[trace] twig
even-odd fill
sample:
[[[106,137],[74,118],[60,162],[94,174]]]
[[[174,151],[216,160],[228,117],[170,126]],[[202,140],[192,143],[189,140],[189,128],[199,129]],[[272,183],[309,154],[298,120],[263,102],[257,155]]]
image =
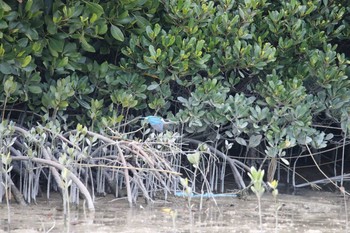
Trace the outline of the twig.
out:
[[[130,207],[132,204],[132,197],[130,183],[130,179],[129,175],[128,170],[129,169],[125,168],[124,171],[125,182],[127,191],[128,200]],[[127,167],[127,165],[125,158],[123,154],[123,152],[118,144],[116,144],[117,149],[121,159],[124,166]]]
[[[53,168],[56,168],[62,170],[63,170],[64,166],[60,164],[53,161],[52,160],[50,154],[46,148],[44,146],[38,145],[41,149],[41,153],[42,152],[45,159],[41,159],[37,158],[30,158],[33,162],[36,159],[37,161],[48,162],[51,164],[50,169],[55,178],[56,182],[60,187],[62,189],[61,179],[59,174],[57,170]],[[79,188],[82,192],[86,199],[88,203],[88,207],[90,211],[94,211],[95,210],[92,198],[89,193],[86,187],[72,172],[70,176],[74,183],[76,183]],[[22,134],[26,137],[33,137],[32,135],[22,128],[20,127],[14,126],[14,129],[18,132]],[[23,160],[28,160],[29,158],[28,157],[24,156],[22,156]],[[15,159],[16,157],[12,158]]]
[[[340,187],[331,179],[326,175],[318,165],[317,162],[314,157],[308,145],[306,143],[305,145],[307,149],[310,154],[311,157],[319,171],[323,174],[321,175],[325,175],[323,176],[327,178],[326,179],[330,181],[330,183],[331,183],[337,188],[341,191],[341,187]],[[350,193],[344,190],[344,194],[350,195]]]
[[[249,173],[250,169],[248,166],[241,162],[235,159],[233,159],[229,157],[225,154],[213,147],[209,145],[207,145],[211,152],[217,155],[228,162],[229,163],[234,175],[237,185],[242,189],[246,188],[246,186],[242,178],[237,169],[236,164],[242,167],[247,171],[248,171]],[[183,140],[188,142],[196,144],[200,144],[204,142],[195,139],[185,138]]]

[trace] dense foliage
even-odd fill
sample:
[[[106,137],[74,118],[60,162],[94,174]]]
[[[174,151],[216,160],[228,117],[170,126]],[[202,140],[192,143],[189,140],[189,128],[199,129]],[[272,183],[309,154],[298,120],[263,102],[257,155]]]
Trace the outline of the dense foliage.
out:
[[[137,116],[158,114],[178,122],[188,138],[196,138],[201,140],[226,141],[226,148],[231,141],[250,149],[263,144],[262,154],[269,157],[283,156],[285,149],[298,145],[309,145],[315,148],[323,148],[333,136],[324,130],[330,125],[342,128],[336,132],[348,134],[350,127],[350,84],[349,80],[350,8],[345,0],[330,1],[308,0],[275,1],[257,0],[122,0],[94,1],[80,0],[72,1],[48,0],[0,1],[0,97],[3,120],[8,118],[28,127],[35,125],[37,121],[46,123],[55,119],[67,129],[74,128],[78,121],[96,132],[128,121]],[[140,122],[134,121],[131,125],[139,128]]]
[[[58,119],[68,122],[78,121],[90,125],[95,121],[113,124],[117,116],[125,118],[128,112],[137,115],[152,113],[175,115],[175,119],[186,125],[186,131],[195,133],[206,131],[223,136],[224,126],[231,125],[227,132],[228,137],[263,135],[271,147],[280,146],[287,137],[293,143],[304,143],[312,138],[315,146],[322,146],[323,136],[311,126],[314,122],[322,123],[326,120],[317,118],[323,112],[325,117],[337,123],[347,121],[349,98],[348,61],[343,52],[347,52],[350,32],[349,25],[349,9],[344,1],[284,1],[272,3],[262,0],[236,1],[176,1],[172,0],[106,1],[30,1],[20,1],[1,2],[0,27],[0,69],[2,82],[1,93],[2,106],[8,110],[24,108],[44,116],[43,120]],[[11,86],[14,90],[8,90],[7,86]]]

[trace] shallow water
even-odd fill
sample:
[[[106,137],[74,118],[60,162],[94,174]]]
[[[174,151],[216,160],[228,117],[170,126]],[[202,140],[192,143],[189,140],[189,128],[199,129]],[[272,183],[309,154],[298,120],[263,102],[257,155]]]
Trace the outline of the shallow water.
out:
[[[135,207],[130,208],[125,198],[116,200],[111,196],[96,199],[95,204],[96,210],[94,214],[84,210],[83,205],[78,208],[73,207],[71,211],[69,221],[65,224],[59,196],[55,197],[49,201],[42,199],[38,200],[37,204],[24,207],[11,203],[11,224],[7,225],[7,208],[5,204],[0,204],[0,232],[106,232],[128,232],[132,233],[165,232],[224,232],[260,232],[257,202],[256,196],[250,195],[245,200],[236,198],[220,198],[204,200],[200,211],[200,199],[192,199],[190,210],[187,200],[183,198],[172,198],[166,202],[160,200],[150,205],[144,204],[142,199]],[[280,195],[277,205],[270,194],[265,193],[262,200],[263,232],[306,232],[310,233],[323,232],[346,232],[344,198],[335,193],[310,191],[305,191],[300,195]],[[280,207],[276,224],[276,206]]]

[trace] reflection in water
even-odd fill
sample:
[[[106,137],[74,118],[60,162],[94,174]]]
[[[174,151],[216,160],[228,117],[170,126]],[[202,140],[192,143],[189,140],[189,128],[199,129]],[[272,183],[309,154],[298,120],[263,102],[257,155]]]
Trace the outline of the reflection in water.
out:
[[[130,208],[126,200],[112,201],[112,197],[99,199],[95,202],[96,213],[86,212],[82,205],[77,209],[71,209],[69,223],[65,227],[63,214],[59,202],[42,200],[36,205],[21,207],[15,204],[11,204],[11,215],[12,219],[11,230],[6,226],[7,218],[7,209],[4,204],[0,204],[0,232],[37,232],[128,232],[133,233],[140,232],[144,233],[153,232],[252,232],[259,232],[257,205],[255,197],[250,195],[247,200],[240,200],[236,198],[217,198],[215,203],[211,200],[204,200],[202,210],[199,212],[199,200],[192,200],[191,211],[187,205],[187,201],[181,198],[175,198],[170,202],[161,202],[148,205],[143,204]],[[304,196],[295,196],[281,195],[278,204],[274,203],[273,198],[267,194],[263,198],[262,202],[263,218],[263,227],[265,232],[275,232],[276,228],[275,221],[276,206],[280,207],[278,214],[277,232],[339,232],[345,230],[345,214],[342,199],[331,193],[319,193],[311,192]]]

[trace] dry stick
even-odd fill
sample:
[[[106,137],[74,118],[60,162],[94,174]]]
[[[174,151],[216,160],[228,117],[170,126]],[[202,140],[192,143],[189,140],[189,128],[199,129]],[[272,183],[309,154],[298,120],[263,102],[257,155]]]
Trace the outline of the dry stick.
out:
[[[117,173],[122,173],[122,171],[116,170],[118,171],[112,170],[112,175],[108,172],[111,170],[105,169],[104,170],[104,175],[106,179],[107,184],[110,188],[112,192],[113,193],[114,193],[116,197],[120,197],[121,195],[120,193],[119,195],[120,189],[120,187],[118,187],[118,183],[117,185],[114,179],[114,174]]]
[[[133,146],[139,151],[133,151],[135,154],[142,155],[142,157],[147,158],[149,165],[151,165],[152,169],[154,170],[156,169],[152,160],[150,160],[150,159],[146,152],[142,150],[134,144],[131,145]],[[158,179],[163,185],[166,189],[167,186],[163,180],[162,178],[161,180],[161,176],[157,171],[155,174]],[[167,163],[160,163],[165,165]],[[158,171],[163,171],[160,169],[158,169]],[[172,167],[168,168],[171,169],[171,168]],[[158,156],[153,156],[156,157]],[[156,164],[158,164],[157,162]]]
[[[232,162],[242,167],[247,171],[250,172],[250,168],[248,166],[236,159],[229,157],[222,152],[213,147],[213,146],[206,144],[212,152],[213,153],[219,155],[221,158],[226,159],[232,160]],[[195,139],[185,138],[183,139],[188,142],[198,144],[202,143],[204,142]]]
[[[45,160],[43,159],[41,160],[52,163],[50,167],[50,169],[57,183],[62,190],[61,178],[57,170],[54,167],[58,169],[63,170],[64,166],[51,160],[50,154],[45,147],[41,146],[42,153],[45,158]],[[94,206],[92,198],[89,193],[87,189],[81,181],[72,173],[71,172],[70,177],[74,182],[75,182],[82,192],[86,199],[88,204],[88,207],[90,211],[94,211]],[[15,126],[14,125],[14,129],[22,134],[27,137],[32,137],[32,135],[30,134],[25,130],[19,127]],[[29,159],[29,158],[24,156],[24,157]],[[33,158],[32,157],[32,161],[34,161]],[[35,159],[39,159],[40,158],[35,158]]]
[[[7,177],[8,175],[7,179],[10,184],[10,186],[11,192],[17,202],[18,203],[23,206],[26,206],[27,204],[24,199],[22,194],[21,193],[15,185],[11,178],[8,174],[5,174]]]
[[[14,197],[17,202],[18,203],[23,206],[26,206],[27,204],[24,199],[22,194],[21,193],[15,185],[10,176],[5,172],[3,168],[0,168],[1,174],[2,172],[5,176],[6,175],[7,180],[10,186],[11,193],[12,193]],[[13,147],[10,147],[10,151],[14,150]]]
[[[341,175],[337,176],[330,177],[325,179],[321,179],[312,181],[309,181],[300,175],[298,174],[302,179],[306,181],[306,183],[299,184],[297,185],[292,185],[297,188],[308,186],[311,185],[311,186],[314,185],[319,186],[316,184],[323,184],[327,183],[327,181],[331,180],[335,181],[339,181],[342,177],[343,178],[349,181],[350,179],[350,174]],[[322,188],[317,188],[320,189]]]
[[[151,150],[153,149],[150,149],[146,151],[154,156],[152,157],[160,161],[159,163],[155,162],[155,164],[160,166],[161,165],[167,166],[166,167],[165,169],[172,170],[172,167],[168,164],[166,160],[162,159],[162,157],[158,156],[157,155],[154,151]],[[149,157],[147,153],[143,150],[141,150],[139,146],[137,146],[138,152],[139,152],[144,156]],[[153,166],[154,166],[153,162],[152,165]],[[135,144],[134,147],[136,146]],[[163,169],[165,168],[161,168]]]
[[[89,131],[87,131],[87,134],[91,136],[95,137],[108,143],[114,144],[117,148],[121,158],[122,162],[124,166],[125,167],[127,167],[126,161],[122,151],[118,143],[111,139],[100,134]],[[130,178],[128,172],[128,168],[126,168],[124,169],[124,173],[126,182],[126,187],[127,191],[128,201],[130,205],[132,204],[132,200],[130,182]],[[72,130],[71,133],[75,133],[78,131],[76,130]]]
[[[277,166],[277,161],[276,157],[272,157],[268,166],[267,179],[268,182],[272,182],[272,181],[274,178],[276,172]]]
[[[286,169],[287,169],[288,173],[290,171],[295,173],[295,175],[296,175],[306,182],[309,182],[306,184],[310,185],[311,183],[303,176],[299,173],[298,172],[294,172],[293,169],[290,168],[290,167],[283,163],[279,163]],[[293,187],[302,187],[304,186],[295,185],[293,183]],[[305,186],[307,185],[303,185]]]
[[[332,147],[332,148],[316,152],[312,153],[315,155],[322,154],[329,152],[331,152],[338,149],[343,147],[343,145],[339,145],[339,146]],[[247,157],[247,159],[264,160],[267,158],[265,157],[261,158],[251,157]],[[284,159],[291,159],[295,158],[295,156],[283,156]],[[239,159],[243,157],[240,156],[230,156],[230,158],[235,159],[235,158]],[[305,155],[299,155],[299,158],[302,158],[310,156],[307,154],[303,154]],[[264,153],[258,150],[257,150],[260,154],[265,155]],[[348,143],[347,141],[345,145],[349,145],[350,144],[350,140]],[[333,162],[328,162],[331,163]]]
[[[213,153],[219,156],[223,159],[227,159],[225,160],[229,163],[234,175],[235,179],[237,185],[243,189],[247,187],[246,186],[242,178],[237,169],[236,165],[238,165],[242,167],[247,171],[248,171],[249,173],[250,169],[248,166],[241,162],[235,159],[233,159],[229,157],[222,152],[213,147],[214,146],[207,145],[212,153]],[[202,143],[204,142],[195,139],[185,138],[183,140],[188,142],[198,144]]]
[[[129,167],[127,166],[125,158],[121,149],[122,144],[132,145],[133,146],[139,149],[141,148],[137,147],[136,147],[135,143],[131,143],[128,141],[121,141],[117,142],[105,136],[89,131],[87,131],[87,134],[91,136],[95,137],[108,143],[112,145],[117,145],[117,148],[121,157],[124,168],[125,177],[126,181],[126,187],[128,196],[128,200],[130,204],[132,204],[132,200],[129,173],[128,175],[128,170],[132,169],[137,170],[139,170],[137,168]],[[136,154],[138,154],[142,153],[144,158],[148,158],[148,162],[152,160],[149,160],[149,156],[143,150],[139,150],[138,153],[130,148],[127,148],[131,151]],[[74,130],[73,130],[69,133],[75,133],[78,131]],[[165,185],[163,181],[159,178],[160,181]],[[159,177],[159,173],[156,173],[158,177]],[[155,170],[157,169],[152,169]]]
[[[140,181],[141,177],[139,176],[139,172],[138,174],[135,170],[132,170],[133,176],[134,174],[133,180],[134,178],[136,183],[137,182],[141,189],[143,193],[145,199],[150,200],[151,200],[151,199],[148,194],[147,191],[147,190],[142,181]]]
[[[309,152],[312,159],[318,169],[326,179],[330,181],[330,183],[331,183],[342,192],[343,190],[330,178],[324,173],[317,163],[317,162],[314,158],[314,157],[308,145],[306,143],[305,145],[308,151]],[[344,190],[344,194],[350,195],[350,193]]]
[[[121,166],[98,164],[85,164],[81,163],[77,164],[78,163],[73,163],[71,164],[81,165],[85,167],[102,167],[114,169],[127,169],[131,170],[146,171],[153,171],[166,173],[176,175],[181,175],[181,173],[175,171],[171,171],[162,169],[150,168],[141,168],[129,166]],[[101,160],[103,159],[105,158],[101,158]]]
[[[79,150],[81,150],[81,148],[68,140],[65,136],[59,133],[54,132],[48,128],[41,126],[42,128],[43,129],[58,137],[60,139],[70,145]]]
[[[296,158],[293,165],[293,169],[291,170],[292,172],[292,184],[295,191],[295,188],[297,188],[295,180],[295,174],[297,174],[296,171],[296,166],[299,159],[301,155],[302,152],[303,154],[303,150]],[[309,181],[305,179],[305,178],[300,175],[306,182],[310,182]],[[289,175],[289,170],[288,173]]]
[[[40,118],[43,116],[39,114],[32,111],[25,110],[19,109],[9,108],[5,108],[6,111],[14,112],[29,113]]]
[[[59,174],[56,170],[51,167],[50,168],[50,169],[58,186],[63,190],[62,184],[61,183],[61,179]],[[20,127],[14,126],[14,129],[19,132],[26,137],[32,137],[33,139],[33,136],[24,129]],[[43,155],[47,160],[51,160],[50,154],[44,146],[39,145],[37,145],[41,147]]]
[[[345,189],[343,186],[344,174],[344,161],[345,147],[346,131],[345,133],[343,145],[342,157],[342,161],[341,180],[341,187],[340,187],[334,182],[321,170],[313,156],[310,149],[306,143],[306,145],[311,157],[319,171],[336,187],[340,190],[339,191],[343,194],[344,200],[345,210],[346,220],[345,218],[346,224],[346,233],[348,230],[348,221],[347,208],[346,197],[345,199],[346,194],[349,195],[350,195]]]
[[[100,152],[100,151],[109,146],[111,146],[115,144],[115,142],[111,143],[109,143],[103,144],[98,147],[91,153],[90,152],[90,157],[94,159],[98,159],[95,157],[100,157],[98,156]],[[105,155],[108,153],[104,153],[106,154],[101,158],[105,158],[109,156],[110,155]],[[115,152],[111,153],[112,154]]]
[[[156,166],[157,167],[160,169],[166,170],[170,170],[173,171],[173,168],[170,166],[169,161],[166,160],[161,158],[161,157],[152,151],[150,150],[148,150],[147,153],[144,151],[143,150],[143,154],[147,154],[148,153],[152,155],[152,158],[154,158],[154,164],[152,164],[152,167]]]
[[[174,173],[171,171],[164,171],[160,169],[155,169],[154,166],[154,161],[150,159],[148,155],[138,146],[133,142],[122,141],[123,144],[126,143],[129,145],[119,145],[119,147],[130,151],[135,154],[140,156],[142,153],[142,157],[146,159],[148,163],[153,168],[148,169],[140,168],[136,168],[130,165],[131,166],[127,166],[123,163],[127,161],[126,160],[122,158],[123,167],[119,166],[117,167],[126,170],[124,169],[131,170],[136,175],[135,171],[138,170],[143,171],[145,170],[150,171],[154,171],[156,172],[156,176],[161,180],[158,173],[157,172],[161,171],[167,173],[177,174],[179,173]],[[128,201],[132,200],[131,196],[132,197],[131,189],[130,187],[130,192],[126,191],[131,195],[128,195]],[[107,146],[110,145],[115,145],[116,143],[113,139],[111,143],[110,141]],[[94,152],[92,153],[96,154],[98,150],[107,145],[105,145],[100,147]],[[134,150],[130,148],[130,144],[133,148],[137,149],[137,151]],[[144,192],[144,189],[143,191],[146,198],[148,194]],[[125,177],[130,175],[127,172],[127,176],[125,172]],[[131,182],[127,182],[128,184]],[[128,190],[128,185],[127,188]]]
[[[5,168],[6,174],[5,172],[6,176],[5,174],[5,180],[3,184],[4,184],[5,192],[6,203],[7,209],[7,224],[10,225],[11,225],[11,221],[10,206],[10,202],[9,204],[10,198],[10,194],[11,190],[9,190],[9,187],[12,187],[8,185],[9,183],[8,179],[6,178],[10,177],[8,175],[8,164],[6,164]],[[3,170],[3,169],[4,168],[0,169]],[[2,168],[2,165],[1,166]]]
[[[343,186],[343,181],[344,167],[345,151],[345,145],[347,134],[347,130],[345,130],[343,143],[342,154],[342,160],[341,175],[342,175],[340,184],[341,186],[342,188]]]
[[[124,145],[120,145],[120,147],[124,147],[122,148],[127,149],[131,152],[144,158],[150,166],[152,168],[148,169],[149,168],[143,169],[145,168],[137,169],[130,165],[131,168],[133,168],[134,169],[129,169],[134,173],[135,176],[136,172],[134,171],[139,170],[145,170],[152,171],[152,170],[156,172],[155,174],[158,178],[161,183],[166,187],[165,183],[164,182],[161,178],[159,173],[157,172],[162,171],[164,171],[160,169],[156,169],[154,165],[154,161],[150,159],[150,158],[140,147],[135,145],[135,143],[129,143],[129,146],[131,145],[132,148],[137,149],[135,150],[131,149],[130,147]],[[141,188],[144,193],[145,197],[149,196],[148,195],[145,191],[146,190],[143,186],[143,183],[141,182],[138,183],[142,185],[142,187]],[[125,167],[128,167],[123,163],[126,162],[124,157],[124,161],[122,157],[122,162]],[[131,197],[131,190],[130,193],[130,199],[128,199],[129,201],[132,200]],[[126,181],[127,184],[131,182]],[[128,185],[127,188],[128,190]]]
[[[59,169],[59,170],[63,170],[65,167],[62,165],[54,161],[40,158],[28,158],[30,157],[19,155],[21,156],[15,156],[11,159],[13,160],[28,161],[30,160],[37,163],[49,165],[51,169],[53,167]],[[80,190],[87,200],[88,204],[88,207],[90,211],[94,211],[94,205],[92,200],[87,189],[81,181],[71,172],[70,173],[70,177],[74,183],[78,186]],[[58,171],[56,170],[55,170],[56,172]]]
[[[345,220],[346,224],[345,227],[347,233],[348,231],[348,213],[347,202],[345,193],[345,189],[342,185],[340,188],[340,190],[343,195],[345,214]]]
[[[151,160],[147,153],[146,153],[138,146],[133,143],[131,143],[131,147],[134,148],[129,150],[136,155],[137,155],[144,158],[148,164],[152,167],[154,167],[154,161]],[[128,148],[130,148],[129,146]],[[134,149],[136,150],[133,150]]]
[[[126,186],[128,200],[130,207],[132,204],[132,196],[130,183],[130,179],[128,171],[130,170],[126,169],[128,168],[124,169],[124,173]],[[123,152],[120,147],[118,143],[116,143],[116,146],[118,150],[120,157],[124,166],[127,167],[127,164],[125,158],[123,154]]]
[[[2,112],[2,116],[1,121],[4,121],[5,115],[5,111],[8,97],[8,95],[5,96],[3,111]]]
[[[90,136],[95,137],[99,139],[108,143],[113,144],[117,142],[113,140],[108,137],[102,135],[91,131],[87,131],[87,134]],[[70,134],[68,133],[74,134],[78,132],[77,130],[71,130],[71,131],[64,134],[65,135]]]
[[[156,152],[155,154],[150,147],[148,150],[147,148],[147,152],[153,154],[157,161],[160,161],[155,163],[159,165],[163,165],[166,167],[163,169],[167,169],[171,170],[173,169],[170,162],[163,157],[161,156],[156,156]],[[164,153],[168,153],[170,152],[166,152]]]

